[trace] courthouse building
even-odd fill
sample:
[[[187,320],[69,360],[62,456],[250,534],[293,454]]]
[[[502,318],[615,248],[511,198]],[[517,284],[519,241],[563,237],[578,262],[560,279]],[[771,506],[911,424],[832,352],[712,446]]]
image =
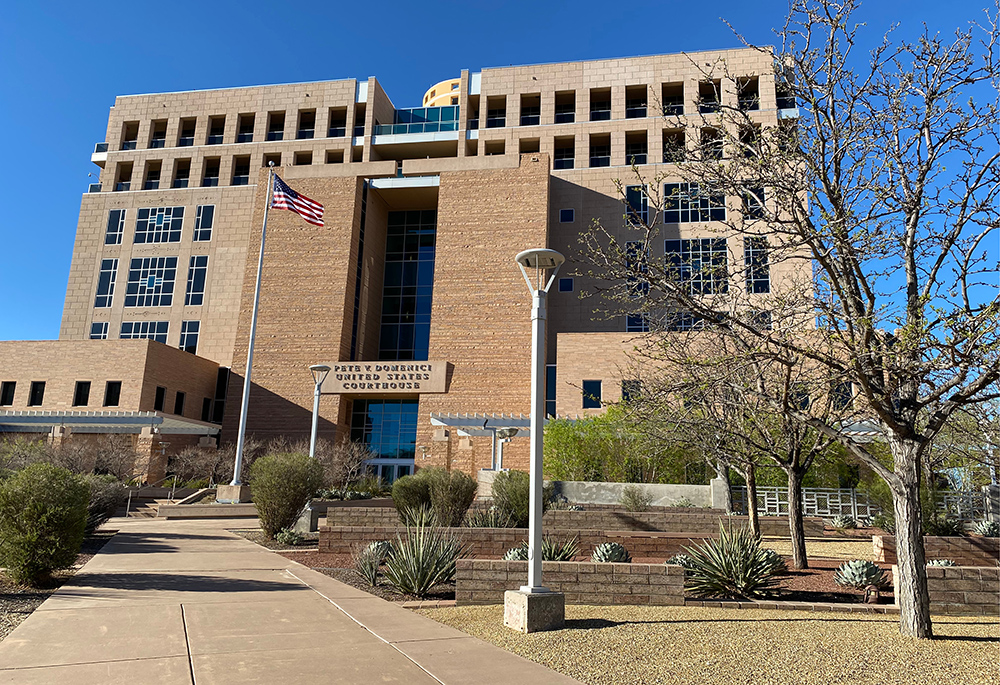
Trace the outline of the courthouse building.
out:
[[[260,437],[309,434],[313,389],[309,365],[326,362],[335,367],[322,389],[320,437],[366,441],[378,457],[372,465],[388,479],[432,463],[472,471],[495,465],[495,428],[519,428],[504,452],[504,467],[526,467],[530,376],[530,296],[513,257],[526,248],[549,247],[573,258],[580,234],[595,218],[626,241],[629,231],[616,179],[627,185],[634,162],[646,178],[664,177],[663,193],[679,198],[665,215],[663,252],[693,252],[742,267],[752,250],[739,237],[719,238],[711,224],[739,207],[739,198],[691,197],[673,170],[720,104],[744,107],[763,126],[795,114],[793,104],[776,97],[771,57],[751,49],[465,71],[428,89],[420,108],[397,108],[376,78],[117,97],[110,112],[106,138],[91,156],[101,175],[82,201],[59,341],[0,343],[0,430],[42,433],[135,432],[164,454],[211,437],[234,441],[239,417],[269,164],[294,189],[325,205],[325,225],[319,228],[286,211],[269,212],[247,432]],[[600,318],[579,294],[592,286],[569,265],[549,295],[546,411],[556,415],[585,415],[621,398],[626,352],[646,322],[640,317]],[[634,211],[646,211],[641,191],[626,188]],[[723,62],[731,79],[704,71]]]

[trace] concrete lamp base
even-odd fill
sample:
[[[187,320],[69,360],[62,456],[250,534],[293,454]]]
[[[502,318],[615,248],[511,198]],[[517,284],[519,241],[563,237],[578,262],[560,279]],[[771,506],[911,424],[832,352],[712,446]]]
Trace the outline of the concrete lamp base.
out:
[[[565,622],[565,594],[558,592],[535,592],[531,593],[521,590],[515,591],[511,590],[504,593],[504,626],[523,633],[530,633],[564,628]]]
[[[246,485],[219,485],[217,488],[216,501],[223,504],[231,504],[247,502],[251,501],[250,487]]]

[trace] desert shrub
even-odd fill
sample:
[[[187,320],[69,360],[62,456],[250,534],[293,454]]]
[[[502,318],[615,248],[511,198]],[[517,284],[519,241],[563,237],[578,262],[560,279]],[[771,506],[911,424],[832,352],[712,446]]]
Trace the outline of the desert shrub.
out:
[[[296,546],[301,544],[304,539],[301,534],[289,528],[285,528],[276,533],[274,537],[275,541],[281,544],[289,546]]]
[[[964,524],[961,520],[954,518],[942,516],[936,516],[923,519],[923,531],[925,535],[954,537],[961,536],[965,534]]]
[[[681,553],[675,555],[666,561],[666,564],[681,566],[687,570],[693,568],[694,561],[687,555]]]
[[[505,528],[514,527],[514,522],[507,512],[503,512],[493,505],[485,510],[478,510],[470,512],[467,514],[463,525],[474,528]]]
[[[406,523],[405,512],[410,512],[425,508],[430,509],[431,505],[430,494],[430,483],[428,477],[434,469],[422,469],[415,474],[401,477],[394,482],[392,488],[392,500],[401,520]]]
[[[6,567],[8,575],[17,583],[37,584],[54,570],[65,568],[73,564],[80,550],[86,525],[90,489],[85,482],[65,469],[44,463],[34,463],[0,483],[0,566]]]
[[[391,494],[391,487],[380,477],[374,474],[368,473],[357,480],[350,483],[350,489],[355,491],[369,494],[372,498],[379,497],[384,497]]]
[[[125,505],[128,499],[128,489],[112,475],[108,474],[102,475],[91,474],[83,477],[89,489],[89,496],[85,534],[90,535],[108,520],[113,517],[119,508]]]
[[[988,537],[1000,537],[1000,521],[981,520],[975,523],[973,530],[976,534]]]
[[[397,536],[393,546],[393,552],[386,561],[384,573],[385,577],[396,591],[400,593],[424,597],[434,586],[453,580],[455,573],[455,561],[465,553],[463,547],[456,538],[441,533],[433,525],[408,526],[405,536]]]
[[[894,535],[895,531],[895,524],[894,517],[883,512],[880,512],[871,517],[870,522],[872,526],[883,530],[886,534]]]
[[[280,531],[293,525],[304,507],[323,485],[323,470],[321,465],[306,454],[296,453],[276,453],[257,459],[251,467],[249,480],[261,527],[267,536],[272,538]]]
[[[542,561],[570,561],[578,554],[579,548],[578,538],[574,537],[568,540],[559,542],[552,538],[544,537],[542,541]],[[528,561],[529,547],[526,540],[517,546],[508,550],[503,556],[502,560],[513,561]]]
[[[511,518],[515,523],[514,527],[524,528],[529,525],[530,480],[529,474],[512,470],[498,473],[493,482],[492,492],[494,505],[497,509]],[[551,485],[543,488],[542,499],[543,512],[547,509],[552,492]]]
[[[646,492],[643,488],[637,485],[631,484],[623,487],[619,503],[629,512],[643,512],[648,511],[654,498]]]
[[[784,560],[772,551],[761,547],[760,538],[754,535],[746,528],[728,529],[720,523],[719,539],[709,539],[703,544],[685,550],[691,562],[686,581],[686,587],[699,597],[715,597],[745,599],[763,596],[777,586],[777,576],[786,570]]]
[[[843,563],[834,574],[834,580],[838,585],[860,589],[864,589],[870,585],[881,589],[889,586],[889,581],[885,574],[884,570],[872,562],[867,560],[854,559]]]
[[[366,444],[350,441],[332,442],[320,439],[316,443],[316,459],[322,464],[324,471],[324,481],[334,487],[344,488],[351,485],[350,489],[358,491],[365,491],[365,489],[357,486],[357,482],[361,479],[365,471],[367,461],[375,457]],[[308,445],[306,441],[303,451],[308,451]]]
[[[435,469],[428,476],[430,501],[438,526],[460,526],[476,496],[478,485],[477,481],[465,473],[457,470],[449,471]]]
[[[691,508],[695,507],[694,503],[690,499],[686,497],[681,497],[673,502],[672,506],[676,507],[687,508]]]
[[[630,563],[632,559],[626,548],[619,543],[609,542],[598,544],[593,553],[591,559],[592,563]]]
[[[844,530],[857,528],[857,521],[849,515],[840,514],[832,519],[832,524],[835,528]]]

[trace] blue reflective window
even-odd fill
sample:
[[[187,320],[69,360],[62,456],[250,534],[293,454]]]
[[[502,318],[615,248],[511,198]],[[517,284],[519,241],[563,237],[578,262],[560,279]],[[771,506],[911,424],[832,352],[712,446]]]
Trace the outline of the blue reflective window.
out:
[[[398,211],[389,213],[387,223],[386,258],[384,274],[379,360],[427,360],[429,349],[429,338],[435,259],[436,211]]]
[[[352,404],[351,431],[351,441],[365,443],[377,458],[414,459],[418,409],[418,400],[413,399],[393,400],[371,400],[355,399]]]

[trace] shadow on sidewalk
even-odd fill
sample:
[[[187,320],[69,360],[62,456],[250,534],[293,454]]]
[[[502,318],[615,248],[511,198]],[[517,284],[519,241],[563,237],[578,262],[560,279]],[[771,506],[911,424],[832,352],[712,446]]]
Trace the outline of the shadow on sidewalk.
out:
[[[307,586],[296,583],[234,578],[230,576],[218,576],[184,573],[133,573],[113,572],[111,573],[86,573],[75,576],[70,583],[64,584],[61,594],[76,594],[91,588],[139,591],[211,592],[220,593],[310,591]]]

